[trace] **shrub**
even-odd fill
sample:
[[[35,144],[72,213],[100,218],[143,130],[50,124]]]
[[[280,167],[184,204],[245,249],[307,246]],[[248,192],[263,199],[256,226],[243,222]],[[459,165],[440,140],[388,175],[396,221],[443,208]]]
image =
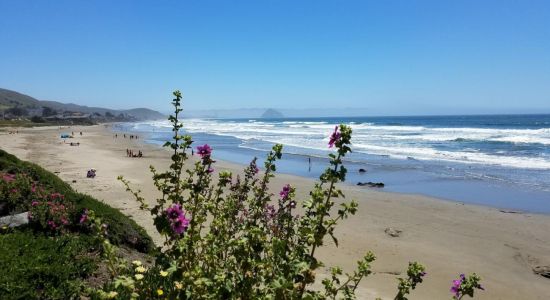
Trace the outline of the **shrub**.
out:
[[[316,272],[323,264],[316,255],[316,250],[323,245],[326,237],[330,237],[338,245],[334,232],[336,225],[356,212],[358,205],[355,201],[343,203],[336,209],[334,199],[345,195],[336,185],[344,180],[347,172],[342,160],[351,150],[351,128],[344,125],[337,126],[329,137],[329,147],[336,150],[329,154],[330,164],[313,188],[308,199],[296,202],[293,186],[286,184],[277,195],[270,194],[268,187],[276,169],[276,161],[282,157],[282,145],[275,145],[264,163],[264,172],[261,177],[254,158],[241,176],[235,176],[227,171],[219,171],[217,181],[213,176],[215,162],[212,157],[212,149],[208,144],[196,147],[199,158],[190,168],[185,168],[192,142],[192,137],[180,135],[181,92],[175,91],[174,98],[175,115],[168,117],[173,126],[173,139],[164,145],[172,150],[172,164],[167,172],[159,172],[151,166],[154,184],[162,194],[151,208],[138,192],[133,192],[142,209],[150,211],[159,234],[165,237],[165,245],[157,255],[155,264],[147,269],[138,262],[130,265],[113,256],[113,247],[106,238],[104,242],[104,250],[115,277],[101,290],[92,292],[90,296],[99,298],[142,299],[162,298],[181,299],[297,299],[353,298],[359,282],[371,273],[371,266],[376,257],[370,251],[360,260],[354,272],[344,274],[340,267],[332,267],[330,278],[321,281],[325,290],[311,288],[316,279]],[[423,266],[415,262],[409,264],[406,278],[400,278],[396,299],[403,299],[421,282],[426,274]],[[90,221],[101,235],[100,220],[91,217]],[[298,215],[295,208],[302,205],[303,214]],[[130,191],[130,182],[120,178]]]
[[[33,201],[28,216],[30,223],[42,230],[55,233],[63,232],[74,224],[71,222],[75,213],[73,205],[64,201],[64,196],[58,193],[53,193],[46,196],[45,198],[38,201]]]

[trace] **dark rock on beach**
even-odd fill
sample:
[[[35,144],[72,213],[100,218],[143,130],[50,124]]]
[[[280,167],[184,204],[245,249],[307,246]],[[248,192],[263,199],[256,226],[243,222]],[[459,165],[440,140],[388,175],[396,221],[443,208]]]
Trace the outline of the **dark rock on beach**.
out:
[[[357,171],[360,173],[365,173],[366,171],[366,169],[362,168],[361,168]]]
[[[382,188],[386,185],[384,183],[378,182],[380,183],[370,182],[358,182],[357,185],[360,186],[365,186],[378,188]]]
[[[401,235],[402,231],[394,228],[389,227],[385,229],[385,233],[390,236],[393,237],[399,237]]]
[[[533,272],[536,274],[550,279],[550,266],[537,266],[533,267]]]

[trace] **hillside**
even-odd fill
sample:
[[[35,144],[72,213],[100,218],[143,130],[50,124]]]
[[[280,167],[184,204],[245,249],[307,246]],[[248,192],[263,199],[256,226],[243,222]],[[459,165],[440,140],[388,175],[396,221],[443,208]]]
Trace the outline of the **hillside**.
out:
[[[156,120],[166,118],[163,114],[153,110],[145,108],[136,108],[124,110],[119,110],[97,107],[92,107],[70,103],[63,103],[55,101],[38,100],[30,96],[19,93],[15,91],[0,88],[0,112],[4,115],[11,112],[20,117],[24,117],[61,115],[69,113],[79,113],[83,115],[90,115],[99,118],[103,117],[108,118],[112,118],[116,117],[121,119],[132,120]]]
[[[33,98],[29,96],[13,91],[5,89],[0,88],[0,110],[2,110],[14,107],[29,108],[38,108],[40,105],[40,101]]]

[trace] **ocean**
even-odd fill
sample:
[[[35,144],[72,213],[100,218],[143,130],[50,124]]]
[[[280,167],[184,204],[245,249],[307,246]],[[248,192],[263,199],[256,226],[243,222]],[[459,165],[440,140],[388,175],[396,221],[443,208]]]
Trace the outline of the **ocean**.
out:
[[[278,172],[316,178],[327,167],[328,137],[338,123],[352,126],[352,154],[344,160],[349,172],[345,183],[354,184],[361,182],[384,182],[386,191],[428,195],[463,203],[478,204],[500,208],[550,214],[550,115],[480,115],[476,116],[439,116],[304,118],[272,119],[183,119],[183,131],[193,136],[196,145],[207,143],[213,147],[215,158],[238,163],[247,163],[255,156],[262,159],[276,142],[284,145],[283,159],[278,166]],[[146,133],[148,142],[160,145],[170,138],[172,132],[168,121],[154,121],[148,122],[118,124],[116,130]],[[367,169],[365,173],[358,173],[359,168]]]

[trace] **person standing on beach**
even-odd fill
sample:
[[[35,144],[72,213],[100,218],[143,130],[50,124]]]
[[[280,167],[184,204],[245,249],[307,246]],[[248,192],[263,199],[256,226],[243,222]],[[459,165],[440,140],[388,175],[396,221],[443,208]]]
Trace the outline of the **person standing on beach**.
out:
[[[309,167],[308,171],[311,172],[311,157],[308,156],[308,163]]]

